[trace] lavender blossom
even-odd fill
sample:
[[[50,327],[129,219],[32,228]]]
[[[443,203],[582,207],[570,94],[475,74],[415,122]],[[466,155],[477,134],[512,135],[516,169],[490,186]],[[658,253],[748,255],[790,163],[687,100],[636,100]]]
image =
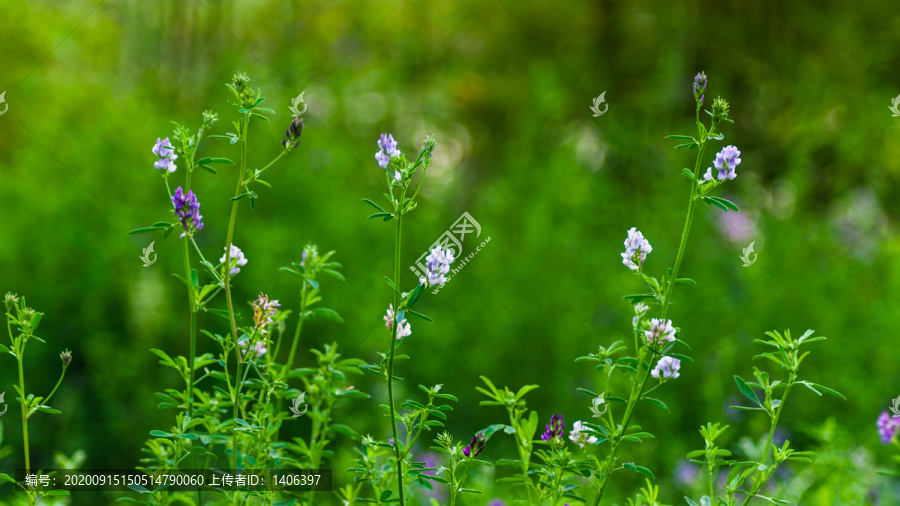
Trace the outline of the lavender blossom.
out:
[[[246,265],[248,261],[240,249],[236,246],[232,244],[230,248],[230,257],[231,267],[229,275],[233,276],[240,272],[240,267]],[[218,261],[224,262],[229,258],[227,253]]]
[[[647,255],[652,251],[652,247],[648,241],[644,238],[643,234],[633,226],[628,232],[628,236],[624,243],[626,250],[621,255],[623,259],[623,264],[632,270],[639,270],[644,262]]]
[[[651,375],[655,378],[660,379],[674,379],[679,378],[680,360],[667,356],[663,356],[658,362],[655,368],[651,371]]]
[[[696,100],[699,105],[703,103],[706,89],[707,85],[707,77],[704,72],[700,72],[694,77],[693,92]]]
[[[266,344],[264,340],[256,342],[253,346],[251,350],[245,350],[243,354],[244,356],[248,355],[250,351],[254,352],[257,358],[259,358],[266,354],[267,350]],[[250,339],[245,339],[239,342],[239,344],[242,348],[246,348]]]
[[[481,431],[472,437],[470,445],[466,446],[463,451],[463,453],[466,457],[473,458],[477,457],[483,450],[486,442],[486,437]]]
[[[441,247],[434,247],[426,259],[426,276],[420,279],[421,284],[426,282],[431,286],[442,286],[449,280],[446,276],[450,270],[450,265],[455,259],[450,249],[443,250]]]
[[[299,145],[299,139],[304,126],[301,118],[295,118],[285,133],[285,136],[283,140],[283,147],[285,151],[289,151]]]
[[[398,157],[401,153],[397,148],[397,143],[391,134],[386,134],[382,133],[377,143],[380,150],[374,155],[379,165],[383,168],[387,167],[391,158]]]
[[[639,324],[642,317],[645,316],[649,308],[645,303],[639,303],[634,306],[635,317],[634,315],[633,320],[633,326],[636,330],[639,326]]]
[[[586,428],[581,421],[576,421],[573,425],[573,427],[569,435],[569,439],[580,446],[583,450],[586,444],[594,444],[598,441],[597,437],[590,435],[582,431]]]
[[[645,331],[648,345],[657,346],[666,342],[671,342],[675,340],[675,335],[676,331],[672,324],[671,320],[665,320],[653,318],[651,321],[651,325],[649,330]]]
[[[718,181],[733,180],[736,176],[735,169],[741,162],[740,158],[741,153],[733,144],[725,147],[717,154],[713,165],[719,171],[717,177]],[[712,181],[712,169],[708,168],[707,172],[704,176],[705,181]]]
[[[202,217],[199,213],[200,204],[192,190],[189,190],[185,195],[179,185],[171,199],[174,206],[176,215],[180,220],[185,230],[180,237],[183,238],[188,234],[193,234],[193,232],[203,228]]]
[[[168,174],[174,172],[177,168],[173,161],[179,158],[175,154],[174,149],[168,138],[162,139],[158,138],[155,145],[152,149],[152,152],[159,157],[159,161],[155,162],[154,167],[159,170],[164,171]]]
[[[565,435],[563,415],[559,414],[552,415],[550,424],[545,424],[545,431],[540,438],[547,443],[552,439],[561,438]]]
[[[900,428],[900,418],[891,417],[887,412],[882,412],[876,423],[882,444],[890,444],[898,433]]]
[[[397,332],[397,337],[396,335],[397,340],[411,335],[411,325],[404,319],[398,323]]]

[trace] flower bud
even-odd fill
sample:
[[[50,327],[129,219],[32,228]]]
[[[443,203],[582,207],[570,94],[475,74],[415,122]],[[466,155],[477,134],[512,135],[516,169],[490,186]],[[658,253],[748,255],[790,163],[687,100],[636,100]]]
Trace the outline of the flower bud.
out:
[[[65,368],[67,368],[71,362],[72,358],[72,353],[68,349],[66,350],[60,354],[60,358],[62,361],[64,369]]]

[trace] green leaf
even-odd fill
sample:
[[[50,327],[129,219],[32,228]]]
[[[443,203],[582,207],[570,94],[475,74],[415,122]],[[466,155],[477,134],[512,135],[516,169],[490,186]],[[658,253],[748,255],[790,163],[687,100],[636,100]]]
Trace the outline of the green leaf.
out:
[[[196,162],[199,166],[200,164],[217,163],[225,163],[234,165],[236,163],[231,160],[227,158],[204,157]]]
[[[642,294],[628,295],[623,298],[630,300],[631,303],[634,304],[643,300],[648,299],[652,299],[656,298],[656,295],[652,293],[648,293],[646,294]]]
[[[394,216],[390,213],[384,212],[378,212],[380,213],[376,213],[369,216],[368,219],[371,219],[379,217],[383,217],[386,222]]]
[[[353,438],[355,440],[360,438],[359,434],[348,426],[341,424],[334,424],[329,426],[331,430],[337,433]]]
[[[327,320],[343,323],[344,321],[340,315],[335,311],[330,309],[324,308],[318,308],[311,310],[311,313]]]
[[[433,319],[421,313],[415,311],[409,310],[408,313],[429,322],[433,322]]]
[[[623,466],[625,468],[637,472],[646,476],[651,479],[655,479],[654,475],[648,468],[636,465],[632,463],[624,463]]]
[[[664,402],[658,399],[649,397],[644,397],[641,399],[657,406],[666,412],[669,413],[669,409],[668,408]]]
[[[203,164],[200,164],[197,166],[213,174],[217,174],[217,171],[213,168],[207,165]]]
[[[746,382],[746,381],[739,376],[735,375],[734,378],[737,385],[740,391],[750,400],[754,402],[757,406],[761,405],[760,402],[750,386]]]
[[[173,368],[178,369],[177,365],[171,357],[167,355],[164,351],[155,348],[149,350],[158,356],[163,359],[164,365],[168,365]]]
[[[419,283],[409,296],[408,308],[412,308],[416,304],[421,297],[424,292],[424,285]]]
[[[127,233],[127,235],[132,235],[155,232],[163,228],[161,227],[150,226],[152,227],[145,227],[132,230]]]
[[[382,213],[386,213],[386,211],[379,206],[374,202],[371,200],[364,198],[362,200],[376,209],[380,212]]]
[[[683,168],[682,175],[689,180],[693,182],[694,180],[693,172],[691,170],[687,168]]]

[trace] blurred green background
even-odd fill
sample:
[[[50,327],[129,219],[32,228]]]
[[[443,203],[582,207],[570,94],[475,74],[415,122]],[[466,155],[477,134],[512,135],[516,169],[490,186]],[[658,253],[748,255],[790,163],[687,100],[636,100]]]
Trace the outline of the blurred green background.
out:
[[[235,71],[247,71],[277,114],[271,124],[257,123],[250,133],[250,165],[259,167],[278,153],[292,98],[305,90],[305,126],[300,147],[269,173],[255,211],[241,207],[235,240],[250,260],[234,282],[237,302],[264,292],[293,309],[299,287],[277,268],[298,260],[306,242],[336,252],[348,282],[323,281],[325,304],[342,314],[347,323],[316,322],[305,329],[300,366],[313,363],[307,349],[337,340],[343,355],[374,361],[389,341],[380,321],[391,294],[382,277],[392,271],[393,225],[369,220],[364,198],[381,199],[381,173],[373,158],[378,134],[392,131],[404,153],[416,152],[426,134],[435,134],[438,146],[421,203],[404,231],[403,259],[409,265],[466,211],[492,240],[441,292],[423,303],[434,324],[417,323],[404,349],[414,359],[401,365],[404,391],[416,396],[415,385],[440,383],[460,400],[448,426],[458,439],[506,418],[501,409],[479,407],[478,374],[502,385],[540,384],[527,401],[545,420],[558,411],[570,421],[589,418],[589,398],[574,389],[596,387],[592,367],[572,360],[630,334],[631,309],[622,295],[643,291],[619,258],[628,227],[637,226],[654,245],[646,268],[659,277],[674,261],[689,190],[680,170],[693,163],[693,152],[675,151],[664,135],[693,133],[692,75],[704,69],[709,77],[708,105],[717,94],[729,100],[735,124],[725,127],[725,143],[739,146],[743,163],[722,194],[740,205],[740,215],[700,207],[682,270],[699,286],[679,286],[670,316],[693,348],[678,380],[660,393],[671,414],[644,405],[636,418],[658,439],[623,455],[655,471],[667,502],[682,503],[691,471],[682,457],[703,444],[696,429],[708,420],[730,423],[726,446],[735,450],[740,434],[763,435],[767,420],[726,409],[738,400],[732,375],[750,376],[764,330],[814,328],[828,338],[804,364],[807,379],[839,389],[848,401],[796,391],[782,421],[793,446],[825,452],[812,473],[792,477],[808,486],[803,504],[896,504],[897,484],[872,472],[888,458],[875,433],[875,419],[900,392],[897,301],[900,122],[887,109],[900,87],[900,19],[879,0],[856,1],[851,12],[842,2],[490,1],[260,1],[70,2],[4,0],[0,2],[0,89],[10,107],[0,120],[0,290],[17,292],[45,316],[39,333],[48,343],[32,345],[27,356],[28,391],[46,393],[57,379],[60,352],[68,346],[76,357],[54,404],[64,415],[31,418],[32,462],[49,467],[55,452],[86,451],[85,468],[135,467],[149,430],[170,425],[172,412],[157,410],[153,393],[179,382],[147,349],[187,355],[187,315],[183,289],[170,273],[181,270],[180,242],[126,232],[172,216],[151,149],[157,137],[171,136],[173,120],[196,129],[205,108],[221,116],[212,133],[225,134],[234,115],[225,86]],[[200,172],[195,184],[206,226],[196,238],[209,259],[221,255],[236,173],[227,168],[214,175]],[[336,418],[360,431],[386,439],[388,426],[370,401],[339,407]],[[20,423],[10,413],[1,419],[12,454],[2,461],[2,470],[21,466]],[[11,401],[16,361],[0,356],[0,387]],[[620,474],[612,497],[620,501],[640,484],[637,475]],[[511,442],[498,436],[485,454],[489,460],[514,456]],[[211,139],[200,155],[237,157],[237,147]],[[381,403],[385,388],[368,374],[355,383]],[[159,261],[144,269],[138,256],[153,239]],[[744,269],[738,256],[754,240],[759,261]],[[588,106],[604,90],[609,112],[593,118]],[[225,333],[219,321],[207,315],[200,326]],[[201,337],[201,352],[214,349]],[[338,471],[336,485],[350,479]]]

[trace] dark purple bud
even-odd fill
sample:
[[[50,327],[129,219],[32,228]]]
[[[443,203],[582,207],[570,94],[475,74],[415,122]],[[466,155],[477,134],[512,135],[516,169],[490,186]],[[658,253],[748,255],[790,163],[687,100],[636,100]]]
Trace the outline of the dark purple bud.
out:
[[[303,129],[303,122],[301,118],[295,118],[287,130],[283,142],[283,149],[288,150],[295,148],[299,145],[299,139]]]

